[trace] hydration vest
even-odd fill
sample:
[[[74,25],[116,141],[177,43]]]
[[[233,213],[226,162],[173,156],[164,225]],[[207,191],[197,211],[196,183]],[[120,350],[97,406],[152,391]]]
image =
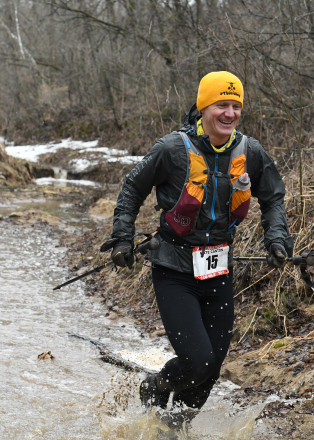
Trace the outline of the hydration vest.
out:
[[[210,170],[203,154],[199,151],[185,132],[179,132],[186,148],[188,161],[187,166],[187,172],[185,182],[179,198],[173,208],[165,213],[165,220],[178,236],[188,236],[196,224],[202,203],[206,200],[207,192],[206,184],[211,178],[213,181],[214,195],[219,204],[219,199],[218,190],[215,177],[221,173]],[[244,188],[236,184],[240,176],[243,176],[246,172],[247,138],[244,134],[241,141],[231,152],[228,170],[228,178],[230,179],[229,218],[229,224],[228,231],[239,224],[246,216],[249,208],[251,192],[248,178],[248,185],[244,185]]]

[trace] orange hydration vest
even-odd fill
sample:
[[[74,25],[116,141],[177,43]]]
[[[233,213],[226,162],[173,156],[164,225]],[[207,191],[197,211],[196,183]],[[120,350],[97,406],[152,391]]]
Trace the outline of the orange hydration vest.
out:
[[[178,236],[187,236],[195,226],[201,206],[206,196],[206,185],[209,179],[213,177],[213,172],[209,168],[203,155],[196,147],[185,132],[179,132],[186,148],[189,160],[187,166],[187,171],[185,183],[180,196],[173,208],[165,213],[165,219],[168,224],[175,232]],[[250,180],[246,170],[247,137],[244,134],[241,141],[231,152],[228,173],[230,177],[230,190],[229,213],[230,223],[228,229],[229,230],[236,226],[246,217],[249,208],[251,193],[250,186]],[[217,193],[217,187],[213,187]]]

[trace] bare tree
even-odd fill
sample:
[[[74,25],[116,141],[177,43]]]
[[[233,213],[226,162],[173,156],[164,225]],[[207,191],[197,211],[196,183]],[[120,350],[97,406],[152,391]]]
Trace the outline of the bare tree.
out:
[[[301,162],[303,147],[308,145],[310,121],[313,54],[313,17],[308,0],[282,0],[275,2],[268,0],[148,0],[15,0],[11,2],[0,0],[0,55],[3,67],[0,82],[0,116],[2,123],[12,134],[20,127],[29,138],[31,131],[41,134],[52,132],[63,134],[72,123],[82,126],[87,119],[97,132],[110,119],[119,131],[133,124],[134,130],[150,127],[149,134],[153,137],[179,124],[185,111],[193,104],[199,79],[209,71],[229,69],[244,81],[246,93],[243,123],[242,127],[266,145],[278,147],[285,144]]]

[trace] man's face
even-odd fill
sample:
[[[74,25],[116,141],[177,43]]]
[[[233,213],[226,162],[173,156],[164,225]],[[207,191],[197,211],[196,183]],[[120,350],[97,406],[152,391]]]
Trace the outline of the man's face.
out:
[[[211,144],[215,146],[222,145],[227,142],[237,124],[238,124],[241,114],[241,105],[239,102],[231,100],[226,100],[222,101],[218,101],[202,110],[202,123],[204,131],[209,137]]]

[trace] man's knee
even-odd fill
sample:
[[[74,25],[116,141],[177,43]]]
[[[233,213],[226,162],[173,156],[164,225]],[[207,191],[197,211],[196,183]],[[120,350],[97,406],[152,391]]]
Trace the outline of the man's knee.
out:
[[[215,356],[203,356],[194,359],[190,359],[188,363],[188,368],[190,372],[191,382],[190,386],[196,386],[207,381],[209,379],[216,376],[216,372],[220,369],[216,361]]]

